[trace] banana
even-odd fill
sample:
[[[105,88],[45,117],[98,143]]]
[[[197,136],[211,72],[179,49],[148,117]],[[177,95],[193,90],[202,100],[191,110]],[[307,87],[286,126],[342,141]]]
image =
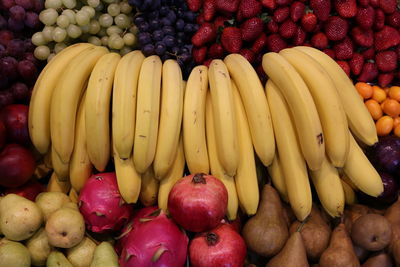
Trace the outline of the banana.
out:
[[[68,163],[73,150],[75,130],[75,119],[80,99],[86,89],[85,83],[87,82],[94,66],[100,57],[109,52],[105,47],[94,46],[85,50],[72,59],[60,77],[56,87],[54,89],[51,101],[50,120],[50,128],[52,145],[63,163]]]
[[[229,73],[223,61],[218,59],[212,61],[209,68],[209,83],[211,95],[211,100],[213,107],[214,124],[217,148],[219,161],[228,175],[233,176],[236,174],[237,167],[239,162],[237,129],[234,109],[232,88]]]
[[[259,192],[256,167],[255,159],[249,124],[246,116],[246,112],[236,85],[232,82],[233,95],[234,101],[236,121],[237,122],[239,151],[239,162],[236,174],[234,178],[239,202],[241,209],[248,215],[254,215],[257,211],[259,200]]]
[[[77,43],[64,49],[53,58],[45,67],[40,74],[34,86],[29,106],[28,124],[30,137],[35,148],[42,154],[44,154],[50,150],[51,139],[50,136],[50,110],[52,93],[60,77],[66,67],[70,62],[74,58],[81,52],[86,49],[94,45],[87,43]]]
[[[168,208],[168,197],[171,190],[174,185],[177,181],[183,177],[185,164],[185,157],[182,136],[180,140],[177,153],[172,166],[165,178],[160,181],[158,195],[158,207],[166,212]]]
[[[372,145],[378,141],[378,139],[374,122],[371,116],[355,88],[352,82],[339,65],[330,57],[317,49],[309,47],[300,46],[293,48],[303,52],[314,58],[318,62],[319,62],[332,79],[335,85],[343,106],[345,112],[347,116],[349,126],[353,134],[364,143],[368,145]]]
[[[357,198],[355,193],[353,189],[348,183],[341,179],[341,181],[340,179],[342,185],[345,197],[345,201],[347,205],[352,205],[357,203]]]
[[[318,195],[320,201],[323,207],[328,214],[333,217],[339,217],[343,214],[345,203],[345,196],[339,175],[337,170],[329,161],[326,156],[323,161],[322,165],[320,169],[316,171],[310,171],[310,176]]]
[[[68,195],[71,201],[72,202],[78,204],[79,200],[79,196],[77,192],[74,188],[71,188]]]
[[[311,95],[306,85],[300,76],[287,60],[277,53],[270,52],[263,55],[262,65],[265,72],[277,87],[285,98],[295,125],[302,153],[308,165],[311,170],[318,170],[321,166],[325,152],[325,140],[317,110]]]
[[[312,198],[306,163],[300,149],[295,130],[290,114],[289,108],[280,89],[270,80],[267,81],[266,88],[267,99],[270,107],[276,142],[285,181],[289,202],[298,220],[302,221],[310,214],[312,205]]]
[[[354,184],[347,176],[346,174],[342,173],[340,176],[341,180],[343,180],[348,185],[355,191],[358,191],[358,189]]]
[[[71,158],[69,169],[69,176],[71,185],[78,193],[84,185],[87,179],[91,176],[93,167],[92,163],[90,161],[87,150],[87,139],[85,123],[85,114],[86,98],[87,90],[83,96],[77,113],[75,130],[74,149]]]
[[[156,204],[157,203],[157,199],[159,187],[159,183],[160,181],[156,179],[154,172],[153,166],[151,164],[148,169],[142,174],[141,185],[141,189],[140,193],[139,198],[142,204],[147,207],[147,206],[151,206]]]
[[[136,111],[137,91],[139,72],[143,61],[145,57],[138,49],[127,54],[121,58],[115,71],[112,100],[112,139],[117,153],[122,159],[126,159],[130,157],[132,152],[133,147],[136,116]]]
[[[344,166],[343,170],[346,175],[354,184],[358,189],[371,196],[376,197],[380,195],[383,191],[383,185],[380,176],[361,149],[352,135],[350,133],[350,148],[348,157]]]
[[[116,53],[109,53],[102,56],[97,62],[93,70],[88,83],[87,90],[85,114],[85,119],[87,152],[90,160],[96,169],[100,172],[104,171],[109,160],[110,156],[110,125],[109,118],[112,88],[115,70],[120,59],[120,55]]]
[[[162,79],[161,102],[159,128],[158,132],[157,145],[153,165],[155,177],[159,180],[165,177],[174,162],[178,148],[182,122],[184,92],[181,69],[176,60],[168,60],[164,62],[162,69]]]
[[[162,69],[162,64],[160,58],[157,56],[151,56],[146,58],[143,62],[140,70],[137,93],[137,102],[136,119],[134,143],[133,158],[136,170],[140,173],[144,173],[152,163],[154,159],[156,149],[159,120],[160,92]]]
[[[284,175],[283,172],[279,156],[277,151],[276,150],[274,159],[272,163],[267,168],[270,177],[274,186],[277,190],[279,193],[281,197],[285,202],[289,203],[287,192]]]
[[[46,153],[43,158],[43,161],[46,167],[50,169],[54,169],[53,168],[51,160],[51,153],[52,149],[49,149]]]
[[[279,54],[283,56],[296,70],[300,74],[307,86],[312,96],[320,118],[325,140],[325,149],[329,159],[335,167],[343,167],[348,154],[349,146],[349,139],[347,118],[340,98],[334,83],[329,75],[322,66],[318,62],[308,55],[298,50],[289,48],[280,51]]]
[[[265,166],[267,166],[271,164],[274,158],[275,148],[275,142],[269,106],[265,96],[263,86],[256,72],[250,63],[241,54],[229,54],[224,60],[230,74],[238,89],[246,112],[252,139],[256,153]]]
[[[70,191],[71,187],[71,185],[69,181],[60,181],[58,178],[56,173],[54,172],[53,172],[48,183],[47,187],[47,191],[50,192],[61,192],[66,194]]]
[[[214,120],[213,107],[211,100],[211,95],[208,90],[206,100],[206,137],[208,150],[208,154],[211,172],[211,174],[220,180],[225,186],[227,190],[228,194],[227,216],[229,220],[235,220],[237,216],[238,208],[238,199],[234,177],[227,174],[225,170],[219,160],[218,153],[216,133]]]
[[[183,123],[183,139],[186,162],[190,173],[209,173],[209,163],[206,139],[205,124],[205,106],[208,87],[208,70],[206,66],[197,66],[192,71],[189,76],[186,87],[184,100]]]
[[[56,174],[59,181],[64,181],[64,182],[69,180],[69,168],[70,164],[68,163],[63,163],[60,157],[56,151],[55,152],[54,146],[51,146],[51,158],[54,171]]]

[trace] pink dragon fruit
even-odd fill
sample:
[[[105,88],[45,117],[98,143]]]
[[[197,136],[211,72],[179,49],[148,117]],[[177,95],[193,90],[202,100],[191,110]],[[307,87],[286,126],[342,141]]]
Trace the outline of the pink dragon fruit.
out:
[[[133,267],[137,266],[144,267],[153,267],[170,266],[179,267],[184,266],[187,256],[187,252],[189,239],[183,231],[161,210],[157,210],[146,216],[141,217],[138,224],[134,220],[131,226],[138,225],[131,230],[131,231],[124,242],[124,244],[120,258],[120,267]]]
[[[108,173],[99,173],[91,176],[87,181],[81,191],[79,197],[79,208],[84,218],[88,230],[97,233],[102,233],[114,231],[119,231],[130,218],[133,212],[132,206],[124,202],[119,192],[116,179],[116,176],[114,172]]]

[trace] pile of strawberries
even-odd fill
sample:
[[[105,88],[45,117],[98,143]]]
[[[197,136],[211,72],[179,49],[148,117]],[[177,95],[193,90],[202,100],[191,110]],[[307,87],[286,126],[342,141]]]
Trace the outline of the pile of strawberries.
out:
[[[396,0],[186,0],[191,11],[200,12],[196,22],[201,26],[192,38],[193,47],[192,52],[194,60],[199,64],[208,64],[212,59],[222,58],[228,53],[239,53],[246,57],[255,67],[261,78],[265,78],[261,65],[262,54],[269,51],[277,52],[288,47],[302,45],[310,46],[320,49],[333,58],[345,71],[348,75],[357,81],[368,82],[376,82],[384,88],[396,80],[400,81],[399,61],[400,57],[400,8]]]

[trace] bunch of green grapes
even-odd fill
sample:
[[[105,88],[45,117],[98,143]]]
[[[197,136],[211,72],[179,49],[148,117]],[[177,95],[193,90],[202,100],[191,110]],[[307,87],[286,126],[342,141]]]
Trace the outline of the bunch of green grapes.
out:
[[[136,45],[136,37],[137,29],[133,22],[134,10],[127,0],[45,0],[45,8],[39,15],[39,19],[44,25],[42,32],[36,32],[32,37],[32,42],[36,47],[34,51],[35,57],[41,60],[50,60],[57,53],[69,45],[78,42],[87,42],[108,47],[110,49],[123,55],[133,50]]]

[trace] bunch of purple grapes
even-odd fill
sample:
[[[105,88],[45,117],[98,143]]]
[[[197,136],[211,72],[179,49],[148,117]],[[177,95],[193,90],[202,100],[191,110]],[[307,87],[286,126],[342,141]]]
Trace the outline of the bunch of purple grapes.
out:
[[[40,28],[42,27],[38,14],[44,7],[43,0],[0,0],[0,108],[13,103],[28,103],[30,98],[31,92],[40,70],[44,66],[34,57],[33,52],[35,47],[31,41],[31,35]]]
[[[191,38],[198,28],[196,21],[197,14],[189,10],[185,0],[129,0],[129,3],[137,8],[139,12],[135,18],[134,22],[138,29],[137,39],[141,50],[146,56],[157,55],[164,61],[168,59],[176,59],[182,70],[184,78],[188,76],[195,65],[191,55],[192,46],[191,43]]]

